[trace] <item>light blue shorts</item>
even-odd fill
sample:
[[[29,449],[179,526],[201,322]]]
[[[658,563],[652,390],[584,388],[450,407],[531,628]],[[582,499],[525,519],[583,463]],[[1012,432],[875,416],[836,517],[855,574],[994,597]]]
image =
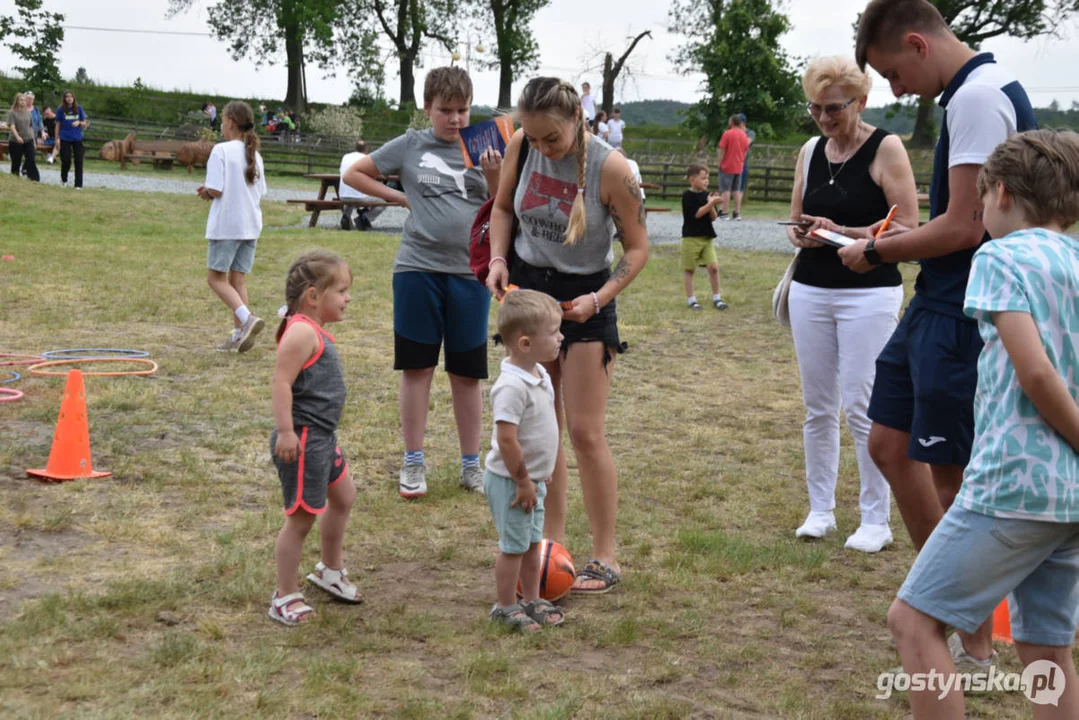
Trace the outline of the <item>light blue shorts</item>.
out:
[[[996,518],[969,511],[953,505],[947,512],[922,549],[898,593],[898,598],[923,613],[970,634],[989,618],[997,605],[1008,595],[1012,635],[1016,641],[1030,644],[1063,647],[1074,643],[1079,613],[1079,524]]]
[[[516,497],[516,484],[513,479],[485,470],[484,477],[484,490],[499,538],[499,548],[501,552],[512,555],[524,554],[531,545],[541,542],[545,515],[544,502],[547,492],[546,482],[534,483],[538,502],[529,514],[517,507],[509,507]]]
[[[208,240],[207,268],[219,272],[228,272],[233,271],[245,274],[250,273],[255,256],[257,240]]]

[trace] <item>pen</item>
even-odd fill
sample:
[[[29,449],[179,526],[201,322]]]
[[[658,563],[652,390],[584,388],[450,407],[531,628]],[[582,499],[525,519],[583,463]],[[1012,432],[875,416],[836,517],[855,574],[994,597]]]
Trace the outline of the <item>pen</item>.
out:
[[[873,237],[876,239],[885,231],[897,212],[898,205],[893,205],[890,209],[885,219],[880,227]]]

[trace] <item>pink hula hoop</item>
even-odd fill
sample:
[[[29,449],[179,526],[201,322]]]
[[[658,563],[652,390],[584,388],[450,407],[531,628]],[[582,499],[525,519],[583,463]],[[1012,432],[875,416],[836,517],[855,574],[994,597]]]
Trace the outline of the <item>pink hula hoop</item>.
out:
[[[0,388],[0,402],[10,402],[18,400],[23,397],[24,393],[15,389],[5,388]]]

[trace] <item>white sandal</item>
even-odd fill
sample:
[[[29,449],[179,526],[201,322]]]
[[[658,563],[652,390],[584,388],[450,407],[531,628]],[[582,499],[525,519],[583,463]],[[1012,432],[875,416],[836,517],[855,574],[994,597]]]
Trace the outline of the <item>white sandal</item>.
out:
[[[279,598],[275,589],[267,616],[274,620],[288,626],[296,626],[305,621],[314,611],[305,603],[303,594],[299,592],[289,594]]]
[[[320,561],[316,564],[314,572],[306,576],[308,580],[340,600],[350,603],[358,604],[363,602],[363,598],[357,587],[348,580],[348,574],[346,569],[336,570],[330,569]]]

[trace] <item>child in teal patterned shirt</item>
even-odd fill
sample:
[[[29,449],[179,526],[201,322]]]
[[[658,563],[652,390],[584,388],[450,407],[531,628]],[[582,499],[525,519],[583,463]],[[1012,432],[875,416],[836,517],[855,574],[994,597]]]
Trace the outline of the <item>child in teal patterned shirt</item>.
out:
[[[1006,595],[1010,600],[1012,636],[1031,681],[1025,691],[1038,718],[1079,718],[1079,684],[1071,654],[1079,613],[1079,241],[1062,233],[1079,219],[1079,133],[1034,131],[1015,135],[997,147],[982,169],[977,186],[984,205],[984,225],[994,240],[983,245],[974,256],[964,304],[964,313],[977,320],[985,345],[979,358],[974,447],[958,496],[921,551],[887,617],[906,673],[941,673],[936,686],[909,695],[914,718],[964,718],[964,698],[958,686],[947,684],[956,671],[957,634],[945,643],[946,625],[974,633]],[[974,667],[988,677],[989,666]]]

